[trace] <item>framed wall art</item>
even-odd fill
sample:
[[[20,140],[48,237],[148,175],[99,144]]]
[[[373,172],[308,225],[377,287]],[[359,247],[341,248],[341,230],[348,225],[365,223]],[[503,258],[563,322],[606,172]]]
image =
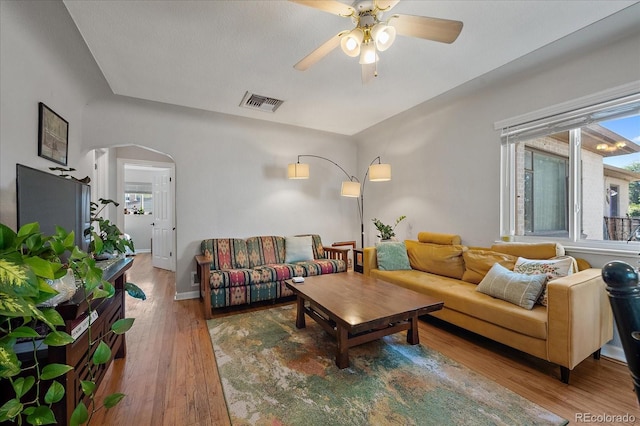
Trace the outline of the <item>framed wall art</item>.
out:
[[[67,166],[68,146],[68,135],[69,129],[68,122],[40,101],[39,106],[38,152],[39,156],[63,165]]]

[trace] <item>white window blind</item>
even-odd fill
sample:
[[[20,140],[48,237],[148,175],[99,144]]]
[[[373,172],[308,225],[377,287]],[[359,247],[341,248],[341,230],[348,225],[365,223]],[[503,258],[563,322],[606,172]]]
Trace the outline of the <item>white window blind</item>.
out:
[[[623,117],[635,114],[640,114],[640,92],[623,97],[611,100],[600,104],[582,108],[548,117],[541,118],[536,120],[502,128],[501,133],[501,139],[503,144],[508,144],[520,142],[526,140],[570,130],[571,129],[581,127],[594,123]]]

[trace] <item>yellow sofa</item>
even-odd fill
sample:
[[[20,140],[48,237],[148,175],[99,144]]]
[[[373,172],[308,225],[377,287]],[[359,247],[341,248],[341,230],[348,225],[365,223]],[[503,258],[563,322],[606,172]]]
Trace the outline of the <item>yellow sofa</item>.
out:
[[[537,304],[530,310],[476,291],[477,283],[496,260],[509,269],[513,269],[513,261],[518,257],[533,259],[547,259],[564,254],[564,249],[555,243],[545,244],[528,244],[514,243],[496,244],[487,249],[471,248],[460,245],[460,237],[456,235],[425,233],[419,233],[419,241],[407,240],[405,245],[419,249],[410,251],[411,270],[382,270],[378,268],[376,247],[368,247],[363,250],[363,274],[376,278],[444,300],[444,308],[431,315],[483,336],[559,365],[561,369],[561,381],[568,383],[570,370],[592,354],[599,359],[600,348],[613,337],[612,315],[600,269],[584,269],[570,275],[549,281],[547,285],[547,306]],[[481,266],[483,258],[487,265]],[[426,272],[432,269],[439,273]]]

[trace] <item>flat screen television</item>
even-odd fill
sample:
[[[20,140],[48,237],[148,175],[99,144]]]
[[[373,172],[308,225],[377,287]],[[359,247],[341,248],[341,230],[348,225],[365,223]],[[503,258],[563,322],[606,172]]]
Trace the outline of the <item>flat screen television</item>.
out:
[[[88,249],[90,237],[84,237],[84,230],[90,226],[90,186],[72,179],[62,177],[22,165],[17,163],[16,177],[17,195],[17,222],[19,227],[32,222],[39,222],[41,231],[48,235],[55,233],[55,227],[59,226],[70,232],[75,231],[75,244],[84,251]]]

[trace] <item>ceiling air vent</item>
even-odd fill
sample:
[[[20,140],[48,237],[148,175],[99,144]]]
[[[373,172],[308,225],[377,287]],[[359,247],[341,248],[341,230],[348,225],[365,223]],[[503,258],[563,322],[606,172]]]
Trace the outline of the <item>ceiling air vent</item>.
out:
[[[268,112],[275,112],[279,106],[283,104],[284,101],[260,95],[250,93],[246,92],[240,104],[241,107]]]

